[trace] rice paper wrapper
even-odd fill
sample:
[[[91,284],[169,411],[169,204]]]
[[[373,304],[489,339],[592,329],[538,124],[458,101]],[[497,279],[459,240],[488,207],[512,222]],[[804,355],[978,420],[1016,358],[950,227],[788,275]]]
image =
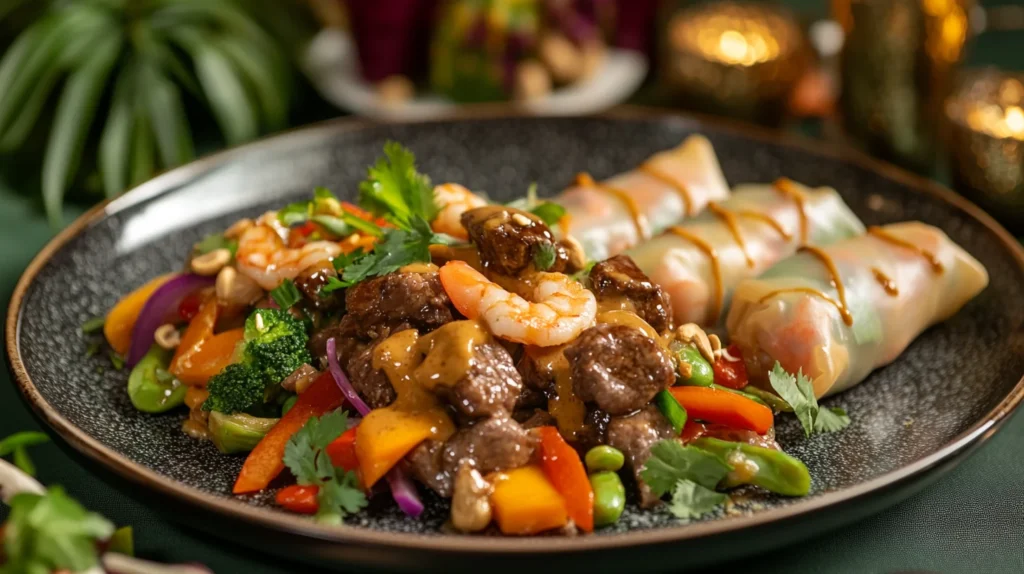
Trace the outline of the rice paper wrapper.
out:
[[[601,260],[623,252],[667,228],[703,211],[709,202],[725,200],[730,192],[711,143],[703,135],[688,136],[678,147],[652,155],[641,167],[612,177],[595,185],[574,185],[552,200],[567,209],[567,225],[560,232],[569,234],[579,241],[590,259]],[[639,229],[627,203],[607,188],[620,191],[632,199],[642,222],[643,230]]]
[[[795,253],[802,242],[804,232],[808,243],[815,245],[825,245],[864,233],[864,227],[833,188],[826,187],[811,189],[794,182],[788,182],[803,199],[801,203],[772,184],[751,184],[736,186],[730,199],[721,203],[720,207],[737,215],[735,222],[742,244],[737,239],[728,223],[720,217],[708,212],[680,226],[686,236],[669,231],[626,252],[647,275],[667,293],[671,302],[675,324],[695,323],[712,328],[724,319],[733,291],[740,281],[757,276],[775,263]],[[715,249],[713,256],[688,236],[693,236]]]
[[[767,374],[777,360],[790,373],[801,371],[811,379],[818,398],[838,393],[863,381],[872,370],[892,362],[927,328],[952,316],[988,285],[988,275],[984,267],[937,228],[916,221],[886,225],[880,229],[933,255],[943,268],[938,272],[923,254],[868,233],[821,249],[836,266],[853,324],[846,324],[837,306],[816,293],[838,300],[838,292],[822,259],[803,251],[777,264],[759,278],[742,281],[735,292],[727,323],[730,340],[740,347],[752,381],[767,386]],[[887,279],[891,289],[884,288]]]

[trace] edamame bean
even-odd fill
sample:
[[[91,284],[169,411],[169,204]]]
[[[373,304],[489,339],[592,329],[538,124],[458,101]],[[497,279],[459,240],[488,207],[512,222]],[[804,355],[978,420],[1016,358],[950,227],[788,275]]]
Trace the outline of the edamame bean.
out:
[[[171,357],[171,352],[154,345],[132,370],[129,376],[127,389],[129,397],[133,405],[140,411],[150,413],[161,413],[183,404],[187,387],[167,372],[168,365]]]
[[[299,395],[292,395],[286,399],[282,405],[282,416],[288,413],[291,409],[296,403]]]
[[[603,471],[617,471],[622,468],[624,461],[624,456],[622,452],[613,447],[605,445],[601,445],[592,448],[585,454],[585,462],[588,470],[592,473]]]
[[[618,521],[625,507],[625,489],[618,475],[611,471],[602,471],[590,475],[590,480],[594,494],[594,520],[595,526],[601,526],[613,524]]]
[[[712,366],[708,362],[693,345],[684,345],[681,349],[677,351],[677,355],[681,368],[683,363],[688,364],[690,372],[689,377],[681,377],[683,383],[688,385],[703,386],[710,386],[714,381],[714,372]],[[686,369],[684,366],[680,373],[685,373]]]

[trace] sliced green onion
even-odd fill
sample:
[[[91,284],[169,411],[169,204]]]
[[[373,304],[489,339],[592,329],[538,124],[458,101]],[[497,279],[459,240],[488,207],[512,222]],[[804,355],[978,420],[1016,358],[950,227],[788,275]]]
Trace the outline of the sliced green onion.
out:
[[[105,324],[105,317],[95,317],[84,322],[81,326],[81,331],[85,334],[90,334],[102,330]]]
[[[289,279],[285,279],[283,283],[272,290],[269,294],[282,310],[286,310],[290,308],[301,300],[301,295],[294,283]]]
[[[662,389],[655,397],[655,403],[661,412],[672,425],[676,435],[680,435],[687,420],[687,413],[685,409],[669,391]]]

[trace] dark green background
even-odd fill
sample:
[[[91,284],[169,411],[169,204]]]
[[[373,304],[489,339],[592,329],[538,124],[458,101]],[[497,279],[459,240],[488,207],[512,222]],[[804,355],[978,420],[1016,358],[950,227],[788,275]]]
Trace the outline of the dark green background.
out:
[[[878,515],[841,530],[734,565],[738,569],[761,572],[829,572],[878,573],[906,571],[1024,573],[1024,455],[1024,417],[1015,417],[991,440],[958,468],[919,494]],[[204,563],[217,572],[281,573],[310,570],[297,564],[282,561],[218,540],[176,522],[173,515],[158,513],[147,506],[146,493],[109,480],[68,449],[51,444],[39,447],[34,454],[43,483],[64,485],[79,501],[121,525],[134,525],[138,552],[148,558],[165,561]],[[37,181],[18,158],[0,159],[0,302],[6,316],[7,303],[19,275],[52,235],[40,210]],[[969,64],[1024,69],[1024,33],[989,33],[975,40]],[[0,370],[0,437],[21,430],[40,428],[16,391],[6,369]],[[791,4],[808,16],[822,16],[828,11],[826,0],[789,0]],[[67,208],[68,222],[84,209],[80,205]],[[332,113],[320,104],[313,117]]]

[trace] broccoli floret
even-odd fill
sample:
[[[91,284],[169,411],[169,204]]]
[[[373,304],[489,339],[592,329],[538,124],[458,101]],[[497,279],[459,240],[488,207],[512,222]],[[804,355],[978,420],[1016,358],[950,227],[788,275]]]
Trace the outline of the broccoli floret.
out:
[[[278,383],[301,366],[313,362],[307,346],[309,339],[303,322],[287,311],[276,309],[257,309],[246,320],[244,335],[245,344],[244,349],[245,359],[271,383]]]
[[[211,378],[207,386],[209,396],[202,406],[203,410],[227,413],[243,412],[263,403],[265,394],[266,383],[262,375],[247,364],[243,363],[229,364],[223,371]]]
[[[230,365],[211,379],[208,385],[209,397],[203,405],[204,410],[230,414],[238,412],[252,413],[277,394],[273,391],[280,382],[302,365],[313,362],[307,347],[308,338],[304,323],[286,311],[274,309],[257,309],[246,320],[241,362]]]

